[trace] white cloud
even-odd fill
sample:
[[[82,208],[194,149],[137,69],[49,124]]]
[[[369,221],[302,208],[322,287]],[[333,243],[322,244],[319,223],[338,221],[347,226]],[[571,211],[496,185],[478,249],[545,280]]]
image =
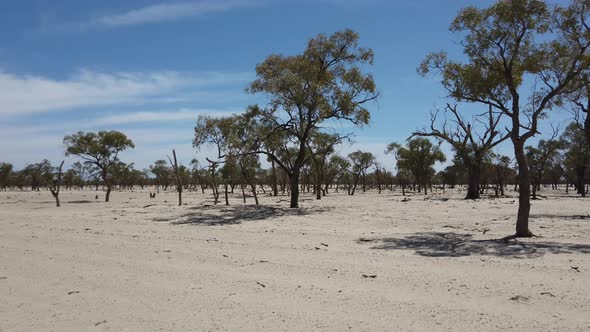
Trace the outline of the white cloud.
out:
[[[128,11],[123,13],[108,15],[96,18],[91,24],[110,28],[168,21],[176,20],[218,12],[224,12],[235,8],[254,4],[254,1],[226,1],[219,0],[215,1],[184,2],[172,3],[162,3],[148,6]]]
[[[248,79],[249,74],[243,73],[230,74],[210,73],[201,74],[200,77],[194,77],[171,71],[130,73],[126,72],[110,73],[104,73],[87,70],[83,70],[66,79],[60,80],[40,76],[28,75],[17,75],[0,71],[0,116],[42,112],[59,111],[85,107],[147,102],[146,98],[161,96],[169,97],[170,93],[182,88],[200,86],[208,86],[244,82]]]
[[[160,111],[138,112],[119,114],[106,116],[92,121],[95,126],[112,125],[117,125],[133,123],[165,122],[178,121],[196,121],[198,115],[208,115],[217,117],[226,116],[241,112],[238,110],[231,111],[217,110],[201,110],[181,109],[176,111]]]

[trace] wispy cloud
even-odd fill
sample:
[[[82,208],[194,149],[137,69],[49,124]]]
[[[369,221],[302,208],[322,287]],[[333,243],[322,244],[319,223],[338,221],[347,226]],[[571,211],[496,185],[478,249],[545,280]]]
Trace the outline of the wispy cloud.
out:
[[[87,70],[83,70],[68,78],[61,80],[41,76],[23,75],[16,75],[0,71],[0,116],[67,110],[86,107],[145,102],[149,101],[150,97],[158,97],[169,98],[171,93],[176,90],[188,87],[207,87],[247,81],[249,76],[245,73],[228,74],[210,73],[191,76],[169,71],[129,73],[125,72],[113,73],[104,73]]]
[[[183,19],[212,13],[228,11],[238,7],[252,6],[258,3],[257,1],[228,1],[220,0],[214,1],[206,0],[204,1],[193,2],[161,3],[131,10],[126,12],[102,16],[94,19],[92,25],[108,28],[114,28],[118,27],[170,21]]]
[[[241,112],[238,110],[214,110],[200,109],[196,110],[190,109],[181,109],[176,111],[160,111],[138,112],[111,115],[100,118],[93,121],[94,126],[99,126],[118,125],[135,123],[168,122],[196,120],[198,115],[207,115],[216,117],[227,116]]]
[[[192,149],[193,129],[197,116],[201,114],[206,114],[212,116],[222,116],[237,113],[228,109],[180,109],[178,110],[163,110],[156,112],[137,112],[85,118],[77,121],[71,120],[53,122],[49,125],[12,124],[8,126],[0,125],[0,142],[10,142],[10,144],[0,144],[0,161],[8,161],[15,164],[18,168],[23,167],[28,163],[37,162],[44,158],[57,162],[64,159],[64,152],[65,148],[62,142],[63,137],[79,130],[89,131],[117,129],[123,132],[135,143],[136,147],[133,151],[126,152],[122,157],[126,162],[135,162],[137,166],[141,168],[145,167],[155,160],[164,158],[171,148],[176,148],[183,163],[187,163],[195,156],[196,150]],[[205,148],[206,156],[214,157]],[[203,157],[204,152],[200,151],[199,156]],[[67,159],[73,161],[75,157]]]

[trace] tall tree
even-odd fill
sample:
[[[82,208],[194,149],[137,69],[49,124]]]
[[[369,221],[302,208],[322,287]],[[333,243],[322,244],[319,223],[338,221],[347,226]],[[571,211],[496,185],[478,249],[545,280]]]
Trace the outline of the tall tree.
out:
[[[74,155],[84,160],[85,164],[92,165],[99,169],[101,177],[107,188],[105,199],[108,203],[113,185],[111,175],[112,168],[119,160],[119,153],[127,149],[135,147],[132,141],[124,134],[118,131],[99,131],[98,133],[88,132],[87,133],[80,131],[72,135],[65,136],[63,141],[66,146],[66,156]]]
[[[442,75],[442,84],[456,100],[489,105],[503,113],[510,123],[509,129],[519,172],[519,204],[515,237],[529,237],[533,235],[529,229],[531,183],[529,166],[525,153],[525,142],[539,132],[539,122],[547,112],[559,104],[565,96],[584,85],[577,78],[590,67],[589,55],[590,37],[587,21],[590,9],[587,0],[574,0],[568,7],[552,6],[541,0],[498,1],[488,8],[480,9],[472,6],[461,10],[451,25],[451,31],[459,33],[463,36],[462,46],[467,58],[466,63],[448,60],[445,52],[429,54],[418,70],[423,75],[432,70],[439,70]]]
[[[361,66],[373,63],[373,50],[358,47],[359,35],[351,30],[344,30],[328,36],[321,34],[310,40],[303,54],[290,56],[272,55],[256,67],[257,79],[251,83],[248,91],[254,94],[266,94],[270,99],[269,106],[263,109],[256,107],[252,115],[266,129],[263,136],[257,135],[260,145],[255,151],[269,156],[289,176],[291,191],[290,208],[297,208],[299,203],[299,182],[302,168],[310,158],[308,152],[308,143],[316,131],[320,131],[328,120],[345,120],[359,126],[369,123],[370,114],[365,105],[378,97],[373,76],[362,72]],[[277,150],[267,149],[265,145],[277,135],[289,144],[278,144]],[[288,160],[281,159],[280,155],[292,155],[287,153],[290,148],[295,148],[293,158]]]

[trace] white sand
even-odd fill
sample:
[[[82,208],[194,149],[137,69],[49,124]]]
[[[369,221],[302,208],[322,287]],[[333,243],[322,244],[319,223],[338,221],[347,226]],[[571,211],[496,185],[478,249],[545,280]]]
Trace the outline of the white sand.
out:
[[[287,210],[288,197],[261,197],[262,206],[243,205],[238,195],[232,197],[230,206],[203,206],[211,203],[211,194],[185,193],[186,206],[176,207],[176,194],[170,191],[150,201],[147,193],[113,192],[111,204],[94,201],[95,192],[62,192],[63,207],[56,209],[49,193],[0,193],[0,331],[234,331],[325,330],[336,331],[457,330],[476,331],[505,329],[526,330],[590,331],[590,207],[587,200],[555,193],[546,200],[534,201],[531,230],[542,237],[514,242],[490,241],[513,233],[516,208],[513,198],[464,201],[456,192],[446,201],[415,196],[403,203],[399,193],[360,193],[353,197],[335,193],[318,202],[309,195],[303,197],[301,210]]]

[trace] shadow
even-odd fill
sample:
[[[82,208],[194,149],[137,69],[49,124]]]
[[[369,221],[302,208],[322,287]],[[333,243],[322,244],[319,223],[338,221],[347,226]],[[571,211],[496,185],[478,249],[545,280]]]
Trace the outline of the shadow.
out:
[[[560,219],[579,220],[585,220],[590,219],[590,215],[568,215],[548,214],[531,214],[530,217],[532,219],[542,218],[555,219]]]
[[[249,221],[257,221],[287,216],[299,216],[322,213],[329,210],[329,208],[300,208],[294,209],[282,207],[259,205],[244,205],[240,206],[207,206],[202,208],[198,211],[189,213],[177,218],[168,220],[174,225],[184,225],[188,224],[195,225],[213,226],[234,225]]]
[[[419,233],[401,238],[365,239],[361,238],[356,242],[361,244],[370,243],[380,243],[370,248],[380,250],[414,250],[417,255],[428,257],[454,257],[477,256],[490,256],[510,258],[534,258],[541,257],[548,253],[555,254],[581,253],[590,254],[590,245],[531,240],[523,242],[517,240],[511,241],[507,241],[502,239],[484,240],[477,240],[473,239],[473,235],[452,233],[429,232],[427,233]]]
[[[99,203],[103,201],[93,200],[95,201],[85,200],[75,200],[73,201],[68,201],[64,203],[73,204],[78,204],[95,203]]]

